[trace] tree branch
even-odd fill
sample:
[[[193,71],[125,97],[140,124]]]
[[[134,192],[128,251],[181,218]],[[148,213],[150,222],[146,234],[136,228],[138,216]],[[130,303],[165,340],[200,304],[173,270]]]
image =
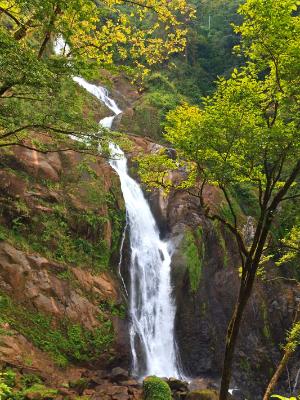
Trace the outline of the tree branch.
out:
[[[248,250],[246,248],[242,237],[240,233],[237,229],[224,219],[220,216],[216,214],[213,214],[205,213],[205,215],[208,219],[212,220],[216,220],[220,222],[232,232],[236,238],[239,248],[241,251],[243,255],[247,257],[249,254]]]
[[[27,100],[38,101],[45,101],[45,100],[37,98],[27,96],[17,95],[11,94],[13,95],[5,96],[0,97],[0,100],[5,99],[3,100],[14,98]]]
[[[282,280],[296,284],[300,285],[299,284],[299,281],[296,279],[292,278],[288,278],[280,276],[279,277],[271,278],[272,279],[267,279],[266,282],[276,281],[278,280]]]
[[[3,147],[13,146],[17,146],[33,151],[44,154],[53,153],[57,153],[71,151],[82,154],[90,155],[94,156],[97,155],[97,154],[87,151],[74,148],[69,148],[59,149],[61,148],[55,149],[50,149],[44,150],[40,149],[27,145],[24,144],[20,142],[12,142],[8,143],[0,144],[0,148]]]
[[[283,199],[293,183],[297,177],[300,173],[300,159],[296,164],[290,175],[283,186],[278,192],[274,198],[270,206],[269,207],[269,211],[272,212],[276,209],[278,205]]]
[[[228,194],[225,188],[221,185],[219,186],[222,191],[224,195],[231,212],[232,215],[234,219],[234,225],[237,230],[237,217],[234,211],[232,203]]]
[[[297,194],[283,197],[281,200],[281,202],[286,200],[295,199],[300,197],[300,193]]]
[[[56,20],[59,14],[61,14],[62,11],[60,6],[58,5],[60,4],[56,4],[54,11],[50,19],[48,27],[43,41],[41,45],[40,49],[38,53],[38,59],[41,59],[48,43],[51,37],[55,23]]]
[[[0,13],[3,13],[13,20],[18,26],[22,26],[23,24],[11,13],[6,9],[2,7],[0,7]]]
[[[25,125],[16,129],[12,131],[7,132],[1,136],[0,135],[0,140],[2,140],[8,137],[20,132],[24,130],[31,129],[33,130],[40,129],[44,131],[52,131],[56,133],[59,133],[67,135],[72,135],[80,137],[82,136],[94,138],[95,136],[96,135],[86,133],[70,131],[45,125],[37,124],[28,124],[30,125]]]
[[[148,4],[143,4],[137,1],[131,0],[122,0],[123,3],[127,3],[135,5],[142,8],[145,8],[153,10],[158,13],[154,6],[146,5]]]

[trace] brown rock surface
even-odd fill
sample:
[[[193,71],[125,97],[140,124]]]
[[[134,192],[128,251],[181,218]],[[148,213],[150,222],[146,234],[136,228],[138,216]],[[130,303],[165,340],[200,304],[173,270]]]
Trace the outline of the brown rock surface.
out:
[[[19,162],[23,164],[26,170],[31,174],[37,177],[41,177],[46,179],[50,179],[54,181],[59,181],[59,175],[62,171],[62,164],[59,153],[52,153],[44,154],[21,147],[17,147],[14,151]]]
[[[77,286],[75,289],[70,282],[58,279],[53,271],[53,263],[42,257],[29,255],[16,249],[6,242],[0,242],[0,289],[10,294],[13,298],[22,302],[30,301],[39,311],[61,318],[66,317],[75,322],[79,322],[89,329],[99,325],[97,317],[99,311],[97,305],[93,303],[85,297],[85,291],[90,290],[94,280],[97,284],[97,294],[101,294],[105,298],[116,299],[117,295],[116,285],[113,281],[109,282],[106,274],[104,278],[98,277],[92,277],[90,273],[86,271],[87,277],[84,277],[85,271],[78,272],[75,268],[71,270],[74,271],[83,279],[77,281]],[[54,271],[65,268],[55,264]]]
[[[122,231],[122,224],[114,225],[124,211],[124,205],[117,176],[107,162],[100,157],[90,157],[70,151],[62,153],[41,154],[18,146],[8,153],[0,152],[0,294],[8,295],[16,306],[21,306],[33,313],[38,312],[52,318],[53,329],[59,326],[60,322],[66,320],[90,330],[99,327],[104,321],[112,321],[116,338],[113,351],[121,358],[123,353],[126,364],[128,355],[128,342],[124,339],[121,345],[118,337],[125,336],[117,329],[127,330],[125,321],[119,322],[120,318],[112,313],[111,307],[120,305],[121,299],[117,278],[113,268],[118,262],[118,230]],[[19,332],[12,332],[6,321],[0,327],[0,364],[17,366],[23,369],[29,363],[32,370],[49,377],[52,383],[79,379],[83,369],[75,366],[64,372],[54,364],[51,357],[34,346]],[[105,368],[106,363],[111,362],[112,353],[106,352],[99,357],[99,364]],[[79,265],[74,249],[78,242],[88,256],[78,257]],[[70,246],[73,253],[68,257]],[[98,254],[91,253],[90,248]]]
[[[0,359],[2,364],[5,364],[10,366],[19,368],[27,374],[36,374],[44,378],[45,381],[53,385],[57,385],[73,380],[79,379],[84,370],[83,368],[71,366],[64,369],[58,369],[51,357],[38,349],[23,336],[16,333],[12,335],[11,330],[8,335],[1,335],[0,346]]]
[[[90,291],[98,295],[103,298],[109,299],[116,302],[118,298],[118,288],[116,283],[112,277],[109,273],[105,272],[100,275],[93,275],[87,271],[80,269],[76,268],[72,268],[72,272],[80,284],[86,291]]]

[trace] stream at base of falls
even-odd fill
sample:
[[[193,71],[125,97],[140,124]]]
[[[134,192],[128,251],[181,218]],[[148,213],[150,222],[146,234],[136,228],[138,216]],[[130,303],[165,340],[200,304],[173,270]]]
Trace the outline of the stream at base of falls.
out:
[[[151,375],[163,377],[173,377],[178,378],[182,377],[179,366],[174,335],[174,324],[176,308],[172,297],[171,276],[171,260],[170,243],[161,240],[156,222],[140,186],[128,173],[127,160],[122,150],[116,144],[110,143],[111,157],[110,164],[119,176],[127,213],[127,224],[129,232],[131,257],[130,262],[130,286],[127,290],[129,294],[129,329],[132,358],[132,374],[140,378]],[[116,116],[122,112],[114,100],[110,98],[107,90],[101,86],[97,86],[86,81],[81,77],[73,77],[74,81],[84,88],[107,106],[113,114],[103,119],[98,123],[103,127],[111,129]],[[60,55],[67,45],[62,38],[58,38],[55,47],[55,52]]]

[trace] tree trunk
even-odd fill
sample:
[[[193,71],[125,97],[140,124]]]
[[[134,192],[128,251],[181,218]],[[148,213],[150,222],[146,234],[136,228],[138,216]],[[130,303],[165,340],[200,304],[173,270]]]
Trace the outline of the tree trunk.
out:
[[[288,361],[293,353],[292,349],[287,349],[284,354],[269,384],[264,395],[263,400],[269,400],[270,396],[272,393],[282,373],[286,367]]]
[[[296,312],[295,317],[292,328],[288,334],[287,343],[284,349],[284,353],[282,358],[274,374],[269,383],[264,396],[263,400],[269,400],[271,393],[274,389],[279,379],[287,365],[288,361],[295,351],[298,343],[298,339],[300,332],[300,322],[298,318],[300,310],[300,305],[299,308]],[[297,381],[296,384],[297,386]]]
[[[25,37],[27,32],[28,27],[24,25],[22,25],[14,34],[14,39],[18,41],[19,41]]]
[[[12,88],[13,84],[11,83],[4,83],[2,87],[0,87],[0,97],[4,95],[8,90]]]
[[[54,12],[50,19],[49,25],[48,26],[48,30],[46,31],[44,39],[41,45],[40,49],[38,53],[38,59],[41,59],[43,55],[47,45],[51,38],[51,34],[52,34],[57,17],[61,14],[61,9],[59,5],[57,4],[55,8]]]
[[[224,358],[221,385],[219,396],[219,400],[227,400],[232,371],[233,358],[239,331],[241,323],[244,310],[247,304],[249,298],[251,294],[255,278],[255,274],[251,274],[248,278],[246,276],[245,280],[241,284],[239,295],[232,318],[229,324],[227,332]],[[256,266],[251,263],[249,268],[256,271]]]
[[[255,279],[256,273],[258,267],[272,222],[274,213],[280,203],[299,174],[300,172],[300,159],[294,167],[290,175],[281,189],[277,193],[268,207],[271,197],[272,191],[265,195],[264,206],[261,211],[261,215],[250,251],[247,256],[243,268],[244,275],[242,279],[238,298],[231,321],[230,321],[227,333],[222,375],[220,391],[219,396],[219,400],[227,400],[230,381],[232,373],[232,367],[235,348],[241,323],[244,310],[250,297]],[[237,235],[235,236],[240,239]]]

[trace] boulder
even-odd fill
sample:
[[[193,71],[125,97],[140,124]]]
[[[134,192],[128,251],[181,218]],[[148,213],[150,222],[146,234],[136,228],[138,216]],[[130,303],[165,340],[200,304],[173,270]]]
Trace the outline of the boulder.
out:
[[[115,382],[118,382],[123,381],[128,379],[129,375],[128,371],[124,370],[123,368],[117,367],[115,368],[113,368],[111,372],[111,380]]]
[[[167,382],[169,386],[172,391],[178,391],[187,392],[188,390],[188,382],[182,381],[178,379],[174,378],[170,378],[165,382]]]
[[[245,396],[244,395],[240,389],[234,389],[231,391],[232,395],[232,399],[235,400],[245,400]]]

